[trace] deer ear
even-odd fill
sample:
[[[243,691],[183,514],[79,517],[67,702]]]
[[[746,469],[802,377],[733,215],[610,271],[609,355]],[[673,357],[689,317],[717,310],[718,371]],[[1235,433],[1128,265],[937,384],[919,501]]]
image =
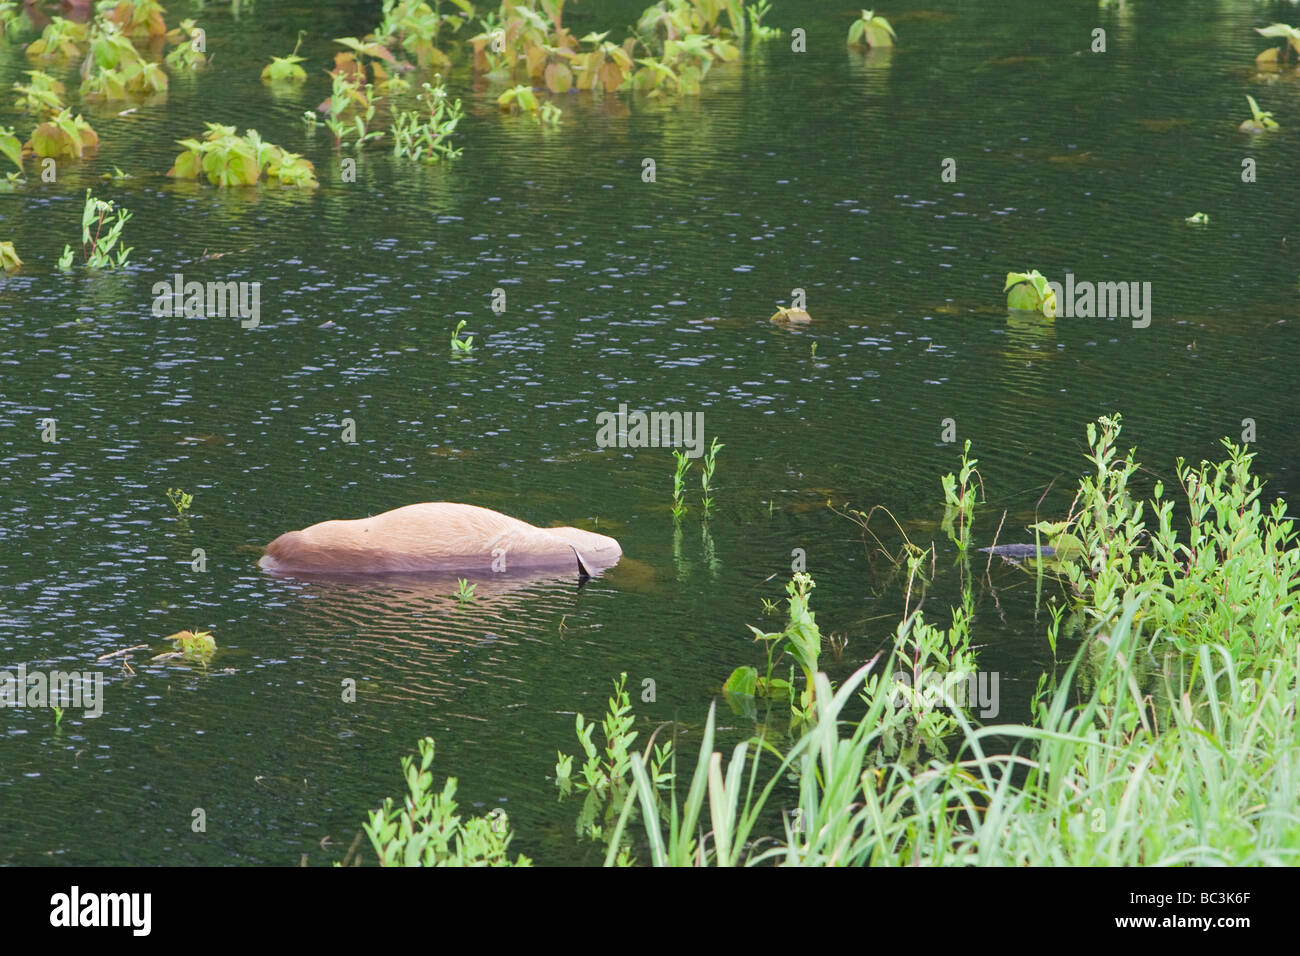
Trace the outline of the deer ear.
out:
[[[591,576],[585,565],[581,555],[573,545],[570,546],[574,553],[577,563],[579,578],[580,582],[587,580]]]

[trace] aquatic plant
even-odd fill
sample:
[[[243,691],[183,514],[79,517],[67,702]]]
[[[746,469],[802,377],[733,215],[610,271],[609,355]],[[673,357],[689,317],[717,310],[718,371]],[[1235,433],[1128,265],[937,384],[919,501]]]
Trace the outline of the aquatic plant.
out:
[[[540,103],[532,88],[524,85],[518,85],[504,92],[497,98],[498,105],[503,112],[526,112],[536,116],[540,111]]]
[[[176,178],[196,178],[202,174],[213,184],[222,187],[256,185],[262,174],[284,186],[313,189],[318,185],[312,163],[299,154],[289,152],[262,140],[256,130],[248,129],[243,137],[238,136],[234,127],[209,122],[207,135],[201,140],[190,138],[175,141],[185,148],[166,175]]]
[[[82,57],[85,53],[85,46],[88,40],[89,28],[87,24],[75,22],[59,16],[53,16],[45,27],[40,37],[27,45],[26,52],[27,57],[37,57],[71,59]]]
[[[787,322],[793,324],[806,324],[812,321],[810,314],[804,308],[795,308],[779,307],[775,313],[770,317],[770,322]]]
[[[1127,487],[1138,468],[1132,451],[1122,458],[1116,448],[1120,421],[1113,416],[1088,427],[1091,472],[1081,480],[1072,520],[1084,548],[1077,558],[1076,599],[1085,633],[1065,673],[1040,678],[1028,722],[976,727],[963,706],[914,694],[920,675],[957,675],[970,667],[969,612],[963,605],[946,635],[921,631],[919,614],[903,621],[893,655],[866,663],[836,691],[824,674],[817,674],[816,717],[760,788],[757,782],[763,739],[738,745],[723,773],[723,755],[713,751],[715,716],[711,709],[685,804],[679,809],[674,776],[669,813],[637,753],[630,760],[634,783],[611,836],[609,864],[637,802],[654,865],[1148,865],[1294,865],[1300,861],[1300,824],[1294,809],[1300,780],[1300,727],[1293,718],[1300,677],[1293,625],[1300,582],[1300,545],[1284,501],[1264,509],[1249,455],[1226,440],[1227,460],[1177,468],[1186,499],[1187,532],[1179,535],[1172,523],[1174,504],[1155,483],[1149,530]],[[756,835],[758,822],[772,813],[777,784],[793,774],[798,781],[797,808],[785,816],[784,836],[770,849]],[[891,734],[913,735],[929,714],[929,745],[956,746],[957,758],[889,759]],[[855,692],[867,703],[862,719],[846,723],[840,715]]]
[[[63,97],[67,90],[62,82],[41,70],[26,71],[31,80],[26,84],[13,83],[13,89],[19,94],[15,99],[15,105],[18,109],[43,115],[57,114],[65,108]]]
[[[861,17],[853,22],[849,29],[847,42],[849,46],[886,47],[893,46],[897,36],[889,22],[882,16],[876,15],[873,10],[863,10]]]
[[[410,755],[401,759],[402,774],[407,786],[407,795],[400,805],[388,797],[379,809],[370,812],[363,828],[382,866],[531,866],[531,861],[521,854],[511,863],[508,853],[513,834],[504,811],[498,808],[489,814],[465,819],[458,815],[455,797],[458,785],[456,777],[448,777],[440,793],[435,791],[430,767],[436,754],[433,737],[425,737],[419,743],[419,765]]]
[[[1030,311],[1040,311],[1046,318],[1053,318],[1057,307],[1055,291],[1051,289],[1049,282],[1038,270],[1034,269],[1027,272],[1008,272],[1003,291],[1007,293],[1007,307],[1011,309]]]
[[[427,163],[433,163],[459,157],[462,151],[453,147],[450,139],[464,115],[464,109],[460,99],[450,103],[440,77],[434,77],[438,85],[424,84],[418,98],[424,106],[424,111],[400,111],[394,114],[392,133],[394,141],[394,154],[399,157]]]
[[[673,507],[672,512],[675,519],[679,519],[688,510],[684,500],[684,480],[691,463],[689,456],[679,450],[674,450],[675,468],[673,479]]]
[[[1246,96],[1253,116],[1239,125],[1239,131],[1248,132],[1271,132],[1279,129],[1279,125],[1272,117],[1272,112],[1262,111],[1253,97],[1249,95]]]
[[[439,36],[446,25],[457,31],[474,13],[471,0],[449,0],[464,16],[442,12],[443,0],[435,0],[434,8],[419,0],[384,0],[382,23],[372,36],[380,45],[394,45],[415,56],[419,68],[430,68],[444,72],[451,64],[448,55],[438,48]]]
[[[0,154],[7,158],[16,165],[19,175],[24,171],[22,156],[22,144],[13,127],[6,127],[0,126]]]
[[[816,671],[822,640],[813,612],[809,608],[810,592],[816,586],[813,578],[805,572],[796,572],[786,586],[789,619],[782,631],[768,633],[748,624],[756,639],[764,642],[767,650],[767,672],[761,678],[752,666],[737,667],[722,686],[727,693],[790,701],[793,718],[802,719],[810,716],[814,690],[813,675]],[[773,669],[779,658],[774,659],[773,654],[776,649],[789,654],[805,677],[805,689],[796,704],[793,681],[773,676]]]
[[[119,209],[113,201],[94,198],[91,190],[87,189],[83,208],[82,231],[82,257],[87,267],[93,269],[121,268],[126,265],[132,247],[118,247],[124,226],[132,214],[127,210]],[[65,271],[71,268],[75,251],[66,243],[59,262],[59,268]]]
[[[271,63],[266,66],[261,73],[260,77],[263,82],[272,83],[299,82],[306,80],[306,72],[299,64],[306,61],[306,57],[298,56],[297,52],[301,45],[305,32],[300,30],[295,46],[291,53],[283,57],[272,56]]]
[[[157,659],[179,657],[184,660],[206,665],[214,655],[216,650],[216,643],[211,631],[198,631],[184,630],[164,638],[173,642],[176,654],[160,655]]]
[[[41,157],[53,157],[82,158],[87,150],[96,149],[99,141],[97,133],[80,114],[73,116],[70,109],[66,108],[56,114],[49,116],[35,128],[25,146]]]
[[[178,45],[163,58],[168,65],[179,70],[194,70],[207,64],[208,59],[200,39],[202,32],[193,18],[186,18],[181,20],[177,28],[167,33],[166,39]]]
[[[450,341],[451,348],[454,353],[466,354],[472,352],[473,335],[467,336],[464,339],[460,338],[460,333],[463,328],[467,324],[467,320],[462,319],[457,325],[451,334]]]
[[[279,82],[298,82],[306,80],[306,72],[299,64],[306,61],[305,57],[297,56],[295,52],[283,57],[272,56],[271,63],[266,66],[261,73],[261,81],[270,83]]]
[[[716,466],[716,456],[718,451],[726,446],[719,443],[717,437],[715,436],[702,464],[701,484],[702,488],[702,503],[704,514],[707,518],[713,504],[713,500],[710,494],[712,481]]]
[[[168,498],[177,511],[178,515],[183,516],[191,508],[194,496],[176,488],[169,488],[167,491]]]
[[[0,0],[0,38],[11,32],[17,32],[21,27],[24,21],[24,5],[17,0]]]
[[[772,39],[781,36],[782,32],[779,28],[764,26],[761,21],[770,12],[771,4],[766,0],[758,0],[758,2],[753,2],[744,9],[748,20],[748,27],[750,35],[756,39],[763,40]]]
[[[1293,57],[1300,57],[1300,29],[1281,23],[1275,23],[1265,28],[1255,28],[1256,32],[1265,37],[1272,38],[1281,38],[1284,42],[1279,46],[1271,47],[1263,51],[1255,58],[1257,64],[1272,63],[1283,63]]]
[[[116,0],[118,1],[101,14],[104,20],[111,23],[124,35],[133,39],[144,40],[163,36],[167,31],[163,15],[165,11],[157,0]]]
[[[555,783],[564,797],[575,787],[587,794],[577,820],[577,832],[595,840],[608,840],[612,823],[631,785],[630,774],[632,756],[641,758],[649,787],[666,786],[672,778],[670,767],[676,759],[672,740],[656,746],[653,734],[646,745],[644,754],[634,754],[633,746],[639,733],[633,729],[634,720],[624,671],[614,683],[614,691],[608,701],[607,712],[601,726],[604,743],[600,748],[592,739],[596,724],[587,722],[580,712],[575,719],[575,732],[585,757],[581,779],[572,777],[573,756],[557,751]],[[630,849],[625,845],[610,844],[610,858],[625,864],[630,863]]]
[[[12,273],[17,271],[21,268],[23,264],[16,251],[13,241],[0,241],[0,269],[7,273]]]
[[[458,578],[458,591],[456,597],[461,605],[475,601],[475,595],[476,585],[469,582],[465,579]]]
[[[962,553],[966,552],[970,545],[971,526],[976,502],[976,487],[971,477],[979,478],[982,486],[982,479],[975,467],[979,461],[969,457],[971,443],[969,439],[964,444],[961,459],[961,467],[956,477],[951,473],[946,474],[941,481],[945,500],[945,511],[941,527]],[[956,532],[953,527],[955,520],[957,524]]]
[[[1198,225],[1209,225],[1210,217],[1206,214],[1202,212],[1198,212],[1189,217],[1186,217],[1184,221],[1189,224]]]
[[[89,50],[83,68],[82,94],[120,100],[130,94],[152,94],[166,91],[169,81],[166,73],[158,64],[147,60],[141,55],[128,35],[111,19],[93,20],[89,35]]]

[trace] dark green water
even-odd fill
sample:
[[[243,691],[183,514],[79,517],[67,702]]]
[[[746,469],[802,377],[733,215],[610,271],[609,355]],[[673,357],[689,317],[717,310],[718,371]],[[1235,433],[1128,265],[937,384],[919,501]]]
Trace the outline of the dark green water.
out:
[[[103,143],[94,159],[0,195],[0,239],[13,239],[27,267],[0,288],[0,667],[106,671],[104,715],[6,709],[0,729],[0,862],[324,864],[341,858],[369,807],[401,789],[397,760],[427,734],[438,739],[437,771],[458,775],[464,807],[508,809],[520,849],[544,864],[593,861],[597,851],[572,834],[579,800],[557,803],[551,775],[557,748],[574,752],[573,713],[599,714],[617,673],[655,681],[656,702],[634,700],[642,732],[679,717],[688,753],[714,693],[734,665],[762,662],[745,624],[762,624],[760,597],[780,598],[794,548],[805,548],[822,632],[848,636],[844,660],[825,665],[840,680],[888,642],[903,600],[853,527],[823,504],[888,505],[920,544],[939,537],[940,476],[955,466],[959,446],[940,442],[943,418],[973,443],[988,494],[976,539],[1022,540],[1043,490],[1042,516],[1062,514],[1081,470],[1084,422],[1121,411],[1125,442],[1168,484],[1176,456],[1209,457],[1254,418],[1260,471],[1283,496],[1297,491],[1295,421],[1299,82],[1254,78],[1255,27],[1293,14],[1290,4],[1129,2],[1121,12],[1082,3],[897,2],[885,10],[903,39],[894,54],[864,58],[843,47],[852,8],[778,0],[768,22],[808,31],[806,55],[773,40],[709,76],[699,100],[665,103],[565,95],[560,131],[497,114],[494,90],[458,66],[452,90],[467,100],[460,162],[430,170],[399,163],[381,146],[359,156],[357,183],[344,183],[324,129],[309,139],[297,117],[326,97],[330,38],[372,29],[379,4],[258,4],[234,21],[227,6],[198,11],[215,63],[196,78],[174,77],[167,102],[119,118],[123,105],[83,107]],[[479,503],[539,524],[574,523],[618,536],[629,561],[578,591],[570,580],[483,582],[475,605],[457,608],[448,582],[306,583],[266,576],[254,565],[261,546],[284,530],[439,498]],[[596,447],[596,415],[618,408],[699,412],[722,442],[714,513],[705,530],[695,506],[674,541],[669,451]],[[316,162],[322,186],[311,196],[267,187],[231,192],[165,178],[181,137],[201,134],[205,120],[249,127]],[[980,668],[1001,673],[1002,719],[1019,720],[1050,654],[1025,576],[997,566],[977,598]],[[1009,320],[1000,295],[1004,273],[1032,266],[1051,277],[1152,283],[1151,327],[1104,319]],[[53,267],[64,242],[76,241],[86,186],[132,210],[127,272],[63,275]],[[261,282],[261,322],[151,317],[152,285],[179,270],[187,279]],[[191,627],[212,629],[221,649],[208,671],[135,659],[133,676],[95,657]],[[270,55],[288,53],[303,28],[313,78],[297,95],[273,96],[257,77]],[[566,16],[575,34],[631,23],[642,3],[583,2]],[[925,607],[940,624],[957,593],[951,546],[938,540],[940,575]],[[767,322],[796,286],[806,289],[814,324],[792,332]],[[1237,133],[1251,92],[1283,127],[1265,140]],[[30,68],[18,43],[0,46],[0,88]],[[476,337],[472,358],[453,359],[446,338],[460,317]],[[164,495],[174,485],[196,494],[191,518],[178,522]],[[721,745],[743,740],[753,723],[728,715]],[[1087,52],[1093,27],[1107,29],[1109,53]],[[31,129],[5,96],[0,123]],[[39,420],[57,418],[58,443],[41,443]],[[114,185],[97,178],[116,164],[136,178]],[[1258,183],[1239,180],[1245,156],[1257,159]],[[957,183],[940,182],[943,158],[957,159]],[[642,158],[656,159],[658,182],[641,182]],[[341,419],[355,419],[358,442],[341,442]],[[190,570],[194,547],[206,549],[208,572]],[[496,286],[509,295],[504,315],[489,307]],[[194,808],[207,812],[207,833],[190,831]],[[1183,224],[1197,210],[1212,216],[1208,229]]]

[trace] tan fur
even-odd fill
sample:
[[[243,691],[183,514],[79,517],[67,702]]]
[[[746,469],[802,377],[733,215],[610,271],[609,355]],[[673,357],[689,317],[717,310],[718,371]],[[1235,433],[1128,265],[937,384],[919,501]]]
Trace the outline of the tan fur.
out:
[[[622,553],[617,541],[608,536],[566,527],[542,529],[483,507],[449,502],[434,502],[406,506],[365,519],[324,521],[299,531],[286,532],[270,543],[258,564],[269,570],[289,572],[365,573],[428,571],[484,571],[540,568],[577,569],[574,548],[591,572],[616,565]]]

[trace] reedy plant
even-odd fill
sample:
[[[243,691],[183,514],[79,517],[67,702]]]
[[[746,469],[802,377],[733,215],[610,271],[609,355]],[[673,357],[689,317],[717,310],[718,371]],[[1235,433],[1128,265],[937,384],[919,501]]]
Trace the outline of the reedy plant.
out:
[[[960,470],[955,477],[951,472],[943,477],[942,484],[945,501],[945,510],[941,527],[962,553],[966,553],[970,546],[974,509],[977,502],[977,488],[971,477],[978,478],[982,487],[982,478],[976,468],[978,460],[969,457],[971,442],[967,439],[963,447]],[[957,526],[954,532],[954,520]]]
[[[125,267],[132,248],[124,246],[118,248],[124,226],[132,215],[129,211],[118,208],[113,201],[93,198],[91,190],[87,189],[83,209],[82,232],[82,250],[83,260],[88,268],[97,270]],[[58,263],[61,270],[70,270],[74,257],[74,251],[70,245],[66,245]]]
[[[513,835],[503,812],[462,819],[456,799],[457,779],[449,776],[440,793],[433,790],[433,776],[430,769],[435,753],[434,738],[426,737],[419,742],[419,764],[410,756],[402,757],[401,764],[408,791],[404,803],[396,805],[390,796],[379,809],[371,811],[363,828],[382,866],[530,866],[532,862],[521,854],[511,862],[508,851]]]
[[[673,452],[675,463],[675,469],[673,477],[673,506],[672,511],[674,519],[680,519],[688,510],[684,500],[685,482],[685,477],[691,465],[691,461],[688,455],[676,448]]]
[[[712,480],[716,466],[716,455],[725,445],[719,443],[715,435],[702,463],[701,486],[701,501],[705,517],[708,516],[713,504],[711,493]]]

